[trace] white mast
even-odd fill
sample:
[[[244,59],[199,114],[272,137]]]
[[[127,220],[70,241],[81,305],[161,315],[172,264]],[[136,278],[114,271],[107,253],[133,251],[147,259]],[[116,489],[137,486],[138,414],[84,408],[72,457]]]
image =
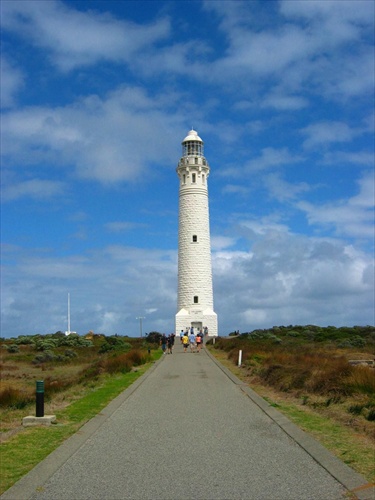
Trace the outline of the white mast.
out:
[[[68,329],[65,333],[66,335],[70,335],[71,331],[70,330],[70,293],[68,293]]]

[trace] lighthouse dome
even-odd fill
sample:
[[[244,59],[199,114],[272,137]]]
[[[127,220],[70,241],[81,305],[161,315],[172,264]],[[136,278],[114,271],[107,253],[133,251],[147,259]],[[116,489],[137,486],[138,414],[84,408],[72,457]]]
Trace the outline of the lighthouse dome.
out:
[[[188,134],[182,142],[184,143],[188,141],[198,141],[203,143],[202,139],[199,137],[197,132],[193,129],[191,130],[190,130]]]

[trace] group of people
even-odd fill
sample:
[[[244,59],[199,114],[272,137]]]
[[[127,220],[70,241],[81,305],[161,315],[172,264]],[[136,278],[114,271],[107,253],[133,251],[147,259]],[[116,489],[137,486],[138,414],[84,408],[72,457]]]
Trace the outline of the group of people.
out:
[[[206,326],[204,329],[199,329],[197,334],[195,334],[193,325],[190,328],[188,327],[180,332],[180,341],[183,346],[185,352],[187,352],[189,346],[192,353],[198,352],[199,353],[204,342],[204,335],[208,335],[208,330]],[[172,333],[168,335],[163,334],[160,340],[161,347],[164,354],[172,354],[175,341],[176,334]]]
[[[175,338],[175,334],[173,333],[167,336],[164,333],[160,339],[160,343],[164,354],[172,354]]]
[[[193,326],[189,327],[191,328],[186,327],[185,331],[181,330],[180,335],[180,340],[185,353],[190,345],[190,351],[194,353],[195,352],[199,353],[203,344],[204,335],[208,333],[207,327],[205,327],[204,332],[201,328],[196,335]]]

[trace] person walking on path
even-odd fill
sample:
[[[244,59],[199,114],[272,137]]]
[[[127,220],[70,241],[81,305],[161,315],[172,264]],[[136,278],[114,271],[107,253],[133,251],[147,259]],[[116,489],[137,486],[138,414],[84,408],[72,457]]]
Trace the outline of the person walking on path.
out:
[[[163,334],[160,341],[161,347],[164,354],[166,354],[166,349],[167,339],[165,334]]]
[[[189,337],[186,331],[184,335],[182,338],[182,343],[184,348],[184,352],[187,352],[187,348],[189,343]]]
[[[173,339],[172,335],[169,335],[167,339],[167,352],[168,354],[172,354],[173,344]]]
[[[195,352],[196,342],[196,337],[194,333],[192,331],[189,335],[189,339],[190,347],[191,352],[193,353]]]
[[[202,336],[201,332],[199,332],[196,337],[197,351],[199,353],[201,349],[202,341]]]

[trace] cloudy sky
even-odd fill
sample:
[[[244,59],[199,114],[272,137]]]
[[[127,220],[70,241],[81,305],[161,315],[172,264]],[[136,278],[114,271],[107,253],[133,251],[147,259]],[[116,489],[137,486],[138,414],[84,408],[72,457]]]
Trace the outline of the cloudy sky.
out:
[[[144,331],[173,331],[177,302],[177,251],[178,181],[175,169],[181,154],[181,141],[193,127],[205,141],[205,155],[211,166],[209,186],[214,295],[220,335],[288,324],[347,325],[374,325],[374,4],[372,0],[215,1],[118,1],[1,0],[2,207],[2,337],[67,330],[67,295],[71,296],[71,329],[83,335],[89,331],[139,336],[141,315]]]

